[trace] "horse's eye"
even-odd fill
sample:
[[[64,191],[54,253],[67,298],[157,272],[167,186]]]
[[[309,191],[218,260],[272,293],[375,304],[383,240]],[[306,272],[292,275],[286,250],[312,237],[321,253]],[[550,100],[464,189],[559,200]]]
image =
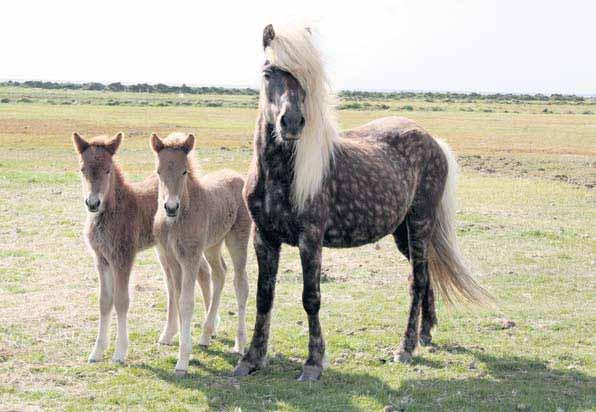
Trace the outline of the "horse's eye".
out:
[[[264,79],[268,79],[266,80],[270,79],[271,75],[272,74],[268,71],[264,71],[263,74]]]
[[[106,169],[106,174],[109,174],[110,172],[109,168],[107,171]]]
[[[188,171],[186,169],[182,174],[183,176],[187,175]]]
[[[155,172],[159,175],[160,175],[160,171],[159,169]]]

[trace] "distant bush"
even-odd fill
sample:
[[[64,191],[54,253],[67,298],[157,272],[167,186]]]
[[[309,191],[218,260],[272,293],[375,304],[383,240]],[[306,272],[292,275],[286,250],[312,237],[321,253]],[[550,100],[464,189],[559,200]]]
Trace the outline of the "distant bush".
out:
[[[406,111],[413,111],[414,109],[415,108],[411,105],[405,105],[401,107],[401,110]]]
[[[22,97],[17,100],[17,103],[32,103],[33,101],[33,100],[27,97]]]
[[[10,99],[6,98],[2,98],[1,100],[0,98],[0,103],[10,103]]]

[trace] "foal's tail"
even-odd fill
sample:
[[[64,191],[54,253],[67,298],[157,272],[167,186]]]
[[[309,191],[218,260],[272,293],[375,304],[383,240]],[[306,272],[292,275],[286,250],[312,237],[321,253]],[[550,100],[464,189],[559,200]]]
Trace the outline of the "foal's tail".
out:
[[[430,277],[434,288],[439,290],[447,304],[453,304],[460,301],[466,301],[478,304],[486,304],[493,300],[489,292],[487,291],[475,281],[470,272],[463,262],[456,235],[455,218],[456,207],[455,198],[456,182],[458,166],[455,156],[447,143],[439,139],[435,139],[447,157],[448,167],[448,174],[442,199],[437,209],[437,218],[429,250],[429,263]]]

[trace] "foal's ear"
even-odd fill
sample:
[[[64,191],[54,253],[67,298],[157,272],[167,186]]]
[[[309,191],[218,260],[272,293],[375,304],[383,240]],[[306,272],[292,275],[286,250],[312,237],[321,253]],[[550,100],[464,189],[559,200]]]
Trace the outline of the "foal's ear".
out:
[[[164,145],[162,141],[155,132],[151,136],[150,141],[151,147],[154,152],[159,153],[164,147]]]
[[[112,138],[112,140],[106,143],[105,148],[111,155],[114,155],[117,151],[122,141],[123,137],[123,134],[124,133],[120,132]]]
[[[265,49],[269,46],[271,41],[273,40],[275,36],[275,32],[271,23],[264,28],[263,35],[263,48]]]
[[[187,154],[193,149],[195,141],[195,137],[194,134],[188,134],[188,135],[181,147],[185,154]]]
[[[81,154],[90,146],[88,142],[83,139],[77,132],[74,132],[72,136],[73,143],[78,153]]]

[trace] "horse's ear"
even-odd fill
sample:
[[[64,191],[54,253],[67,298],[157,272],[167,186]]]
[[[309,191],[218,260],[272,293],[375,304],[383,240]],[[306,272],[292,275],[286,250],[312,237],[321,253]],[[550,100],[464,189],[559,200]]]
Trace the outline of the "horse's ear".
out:
[[[123,137],[123,133],[119,131],[112,139],[112,140],[107,143],[106,142],[105,148],[111,155],[115,155],[122,141]]]
[[[195,138],[194,134],[189,134],[181,147],[181,149],[187,154],[194,148]]]
[[[77,132],[73,132],[72,138],[75,148],[79,154],[81,154],[90,146],[88,142],[83,139]]]
[[[269,46],[271,41],[275,38],[275,32],[272,25],[270,24],[264,28],[263,35],[263,48],[265,49]]]
[[[150,141],[152,150],[158,153],[164,148],[164,145],[162,141],[155,132],[151,136]]]

